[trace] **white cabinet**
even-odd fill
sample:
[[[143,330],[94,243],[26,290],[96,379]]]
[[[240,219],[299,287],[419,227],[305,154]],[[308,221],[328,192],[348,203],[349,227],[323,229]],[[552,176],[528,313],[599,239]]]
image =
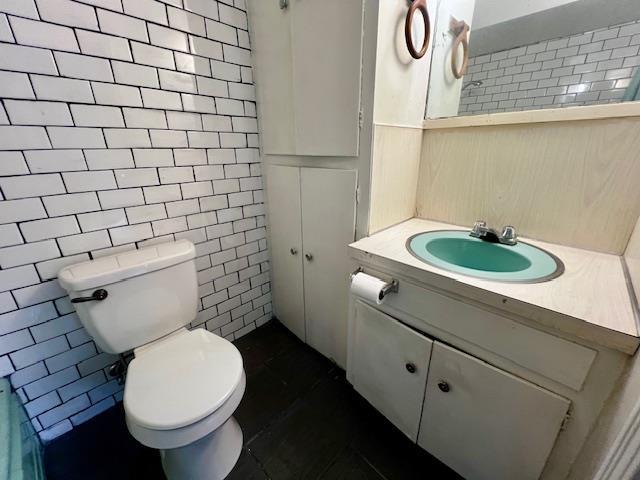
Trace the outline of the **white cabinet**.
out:
[[[468,480],[534,480],[540,477],[570,407],[569,400],[419,333],[370,305],[355,298],[349,325],[349,349],[347,377],[357,391],[406,435]]]
[[[424,448],[469,480],[508,480],[516,478],[521,480],[538,479],[554,444],[570,404],[566,399],[445,345],[435,342],[432,355],[418,443]]]
[[[250,0],[248,4],[260,120],[261,138],[264,154],[328,156],[358,156],[362,50],[363,0],[334,0],[312,1],[290,0],[288,8],[281,9],[277,0]]]
[[[356,390],[399,429],[415,442],[417,438],[433,342],[381,312],[359,301],[355,301],[353,320],[350,324],[348,366],[347,377]]]
[[[268,219],[271,245],[273,302],[276,317],[300,338],[328,357],[332,358],[341,366],[346,365],[346,351],[349,273],[353,270],[348,254],[348,244],[354,240],[357,175],[355,170],[348,170],[271,166],[267,170],[267,199]]]

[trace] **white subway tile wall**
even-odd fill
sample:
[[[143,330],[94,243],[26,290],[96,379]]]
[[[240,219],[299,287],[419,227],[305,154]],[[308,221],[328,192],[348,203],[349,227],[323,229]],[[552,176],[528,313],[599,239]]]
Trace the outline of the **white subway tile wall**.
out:
[[[108,368],[118,357],[101,352],[86,333],[56,277],[59,270],[66,265],[154,243],[189,238],[196,246],[201,310],[191,326],[205,328],[233,340],[271,319],[269,271],[255,102],[244,0],[14,0],[0,2],[0,374],[9,375],[43,441],[52,439],[122,400],[122,387],[108,375]]]
[[[482,85],[465,90],[462,95],[458,115],[467,115],[612,103],[620,102],[629,83],[640,65],[640,20],[631,22],[573,36],[551,40],[494,53],[470,58],[468,70],[463,79],[464,84],[473,81],[482,81]]]

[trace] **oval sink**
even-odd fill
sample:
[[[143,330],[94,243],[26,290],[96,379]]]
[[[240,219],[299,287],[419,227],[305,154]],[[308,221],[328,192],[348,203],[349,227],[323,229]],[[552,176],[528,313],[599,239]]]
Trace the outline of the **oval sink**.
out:
[[[426,232],[414,235],[407,240],[407,248],[412,255],[424,262],[452,272],[495,281],[521,283],[534,283],[548,281],[562,274],[565,267],[557,257],[541,249],[520,241],[513,246],[487,242],[471,236],[465,231],[445,230]]]

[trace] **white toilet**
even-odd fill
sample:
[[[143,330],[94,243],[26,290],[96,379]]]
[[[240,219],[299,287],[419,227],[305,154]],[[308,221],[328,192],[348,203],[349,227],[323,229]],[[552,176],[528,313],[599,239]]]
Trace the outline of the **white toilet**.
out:
[[[163,468],[169,480],[205,480],[222,479],[230,473],[240,454],[242,446],[242,431],[232,415],[242,399],[245,388],[245,377],[241,355],[232,343],[203,329],[190,331],[185,328],[196,316],[198,303],[198,286],[194,260],[195,248],[191,241],[181,240],[88,261],[64,268],[59,274],[60,284],[68,291],[83,325],[103,351],[116,354],[134,349],[135,357],[128,366],[124,395],[124,405],[128,429],[133,436],[144,445],[161,450]]]

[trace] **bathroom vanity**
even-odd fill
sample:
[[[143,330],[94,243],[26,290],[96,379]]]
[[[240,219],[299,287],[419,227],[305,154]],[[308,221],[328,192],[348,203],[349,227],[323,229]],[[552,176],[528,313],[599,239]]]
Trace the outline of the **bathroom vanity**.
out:
[[[347,376],[357,390],[408,437],[468,479],[565,479],[631,355],[635,352],[639,343],[635,313],[620,257],[534,241],[528,242],[560,258],[566,269],[561,276],[543,283],[505,283],[483,280],[439,269],[416,258],[406,248],[407,239],[421,232],[463,228],[415,218],[350,244],[350,255],[366,273],[387,281],[397,280],[398,292],[387,295],[381,304],[351,295]]]

